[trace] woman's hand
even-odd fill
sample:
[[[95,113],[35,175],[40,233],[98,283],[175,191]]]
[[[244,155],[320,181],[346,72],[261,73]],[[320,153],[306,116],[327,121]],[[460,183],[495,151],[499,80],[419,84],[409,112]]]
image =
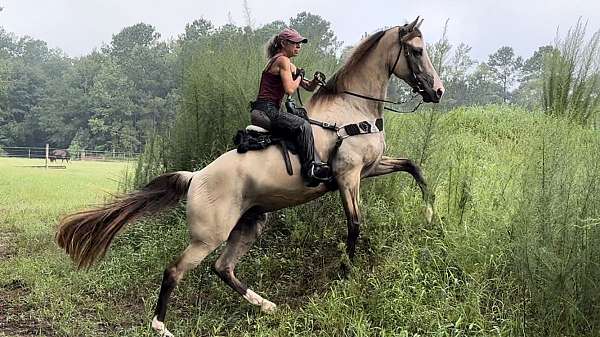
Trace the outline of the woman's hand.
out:
[[[296,77],[301,77],[303,80],[305,76],[305,70],[302,68],[297,68],[294,74],[293,75],[293,79],[295,80],[298,78]]]

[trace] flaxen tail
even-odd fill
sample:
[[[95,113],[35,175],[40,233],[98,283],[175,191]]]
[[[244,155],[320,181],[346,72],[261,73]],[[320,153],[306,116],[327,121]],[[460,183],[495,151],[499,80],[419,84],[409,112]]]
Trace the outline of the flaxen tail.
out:
[[[141,189],[122,196],[109,203],[97,208],[78,212],[64,217],[60,222],[56,236],[57,244],[68,253],[78,268],[87,268],[103,257],[117,233],[123,228],[126,223],[131,222],[143,216],[157,212],[165,208],[174,206],[187,192],[193,173],[185,171],[166,173],[156,178]]]

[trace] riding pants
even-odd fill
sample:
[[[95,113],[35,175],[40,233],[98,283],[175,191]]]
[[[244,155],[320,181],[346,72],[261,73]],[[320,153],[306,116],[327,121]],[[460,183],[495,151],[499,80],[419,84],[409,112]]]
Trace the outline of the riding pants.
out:
[[[269,101],[263,101],[259,100],[252,104],[252,108],[265,112],[270,120],[271,124],[271,131],[274,136],[289,139],[295,142],[298,147],[298,152],[302,165],[303,175],[307,172],[308,167],[315,161],[315,157],[314,140],[310,123],[306,119],[284,111],[280,111],[274,103]]]

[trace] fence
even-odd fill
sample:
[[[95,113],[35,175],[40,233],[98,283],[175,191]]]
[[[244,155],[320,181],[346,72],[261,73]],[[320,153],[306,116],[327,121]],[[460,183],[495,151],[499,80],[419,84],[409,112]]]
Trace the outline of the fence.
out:
[[[105,151],[96,151],[81,149],[83,150],[72,150],[66,149],[68,152],[70,160],[87,160],[110,161],[118,161],[137,160],[139,153],[129,152]],[[57,150],[66,150],[64,149],[52,148],[48,146],[46,147],[0,147],[0,157],[10,157],[36,159],[48,159],[52,155],[52,151]],[[60,160],[59,156],[56,160]]]

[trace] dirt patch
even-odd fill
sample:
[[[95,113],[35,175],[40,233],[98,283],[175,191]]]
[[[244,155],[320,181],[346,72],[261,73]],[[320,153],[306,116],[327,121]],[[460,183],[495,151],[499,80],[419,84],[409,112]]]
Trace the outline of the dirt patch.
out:
[[[49,336],[54,336],[49,323],[43,321],[37,318],[32,308],[28,306],[24,298],[28,295],[30,291],[26,284],[19,280],[14,280],[4,285],[0,286],[0,336],[25,337],[42,335]]]

